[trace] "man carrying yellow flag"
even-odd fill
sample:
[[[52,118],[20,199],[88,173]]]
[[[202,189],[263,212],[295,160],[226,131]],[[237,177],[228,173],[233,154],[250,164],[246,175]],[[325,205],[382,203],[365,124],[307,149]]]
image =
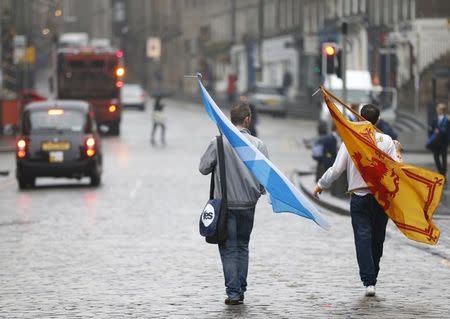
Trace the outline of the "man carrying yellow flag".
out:
[[[439,202],[444,182],[442,175],[399,162],[400,160],[396,150],[395,144],[389,136],[375,131],[374,127],[379,117],[379,109],[372,105],[365,105],[361,110],[362,117],[368,121],[356,122],[349,122],[330,99],[326,90],[322,89],[323,95],[343,142],[339,151],[334,165],[328,169],[319,181],[314,191],[315,195],[321,193],[322,189],[327,188],[346,170],[351,196],[350,209],[354,233],[356,250],[361,279],[366,289],[366,295],[371,296],[375,295],[375,286],[379,269],[379,264],[382,253],[388,216],[407,237],[414,240],[431,244],[435,244],[439,237],[439,231],[432,222],[432,216]]]

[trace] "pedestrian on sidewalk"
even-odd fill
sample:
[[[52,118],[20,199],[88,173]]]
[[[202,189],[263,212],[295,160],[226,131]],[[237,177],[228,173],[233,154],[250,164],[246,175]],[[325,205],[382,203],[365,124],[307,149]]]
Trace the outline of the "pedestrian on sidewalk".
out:
[[[232,73],[228,75],[227,88],[227,96],[228,102],[230,105],[235,102],[237,89],[237,75],[233,73]]]
[[[333,121],[331,125],[331,132],[325,135],[318,138],[314,143],[312,147],[312,155],[313,159],[317,161],[316,172],[316,183],[320,177],[324,174],[327,169],[332,166],[336,158],[338,147],[338,140],[341,140],[336,132],[336,127]]]
[[[286,70],[283,75],[282,84],[281,91],[282,89],[282,94],[287,96],[290,88],[292,84],[293,80],[293,79],[292,75],[290,71]]]
[[[151,144],[155,146],[155,137],[157,128],[159,127],[161,132],[160,134],[161,140],[161,144],[164,145],[166,144],[165,136],[166,128],[166,120],[164,112],[164,106],[161,102],[162,97],[158,96],[155,99],[152,116],[153,123],[151,135]]]
[[[383,250],[383,246],[388,218],[382,208],[371,193],[370,190],[350,157],[346,147],[342,142],[333,166],[329,168],[319,180],[314,190],[314,195],[317,196],[321,193],[323,189],[328,189],[339,177],[344,171],[347,171],[348,186],[348,190],[351,195],[350,210],[356,250],[356,254],[359,270],[361,280],[366,288],[366,296],[374,296],[378,273],[380,269],[379,265]],[[390,136],[379,132],[375,132],[375,138],[377,147],[389,155],[393,160],[400,161],[395,144]],[[380,112],[378,108],[372,104],[363,105],[360,115],[375,126],[379,118]]]
[[[445,104],[439,103],[436,108],[436,114],[428,128],[429,138],[433,134],[435,134],[435,140],[429,147],[433,154],[434,159],[438,172],[446,177],[447,169],[447,151],[449,143],[449,136],[450,132],[449,121],[447,113],[447,108]]]
[[[222,263],[227,297],[224,304],[231,305],[238,305],[244,303],[244,294],[247,289],[247,278],[249,259],[249,252],[248,248],[254,220],[255,207],[259,198],[265,191],[263,187],[251,173],[226,139],[224,139],[224,149],[228,210],[227,233],[227,240],[218,245]],[[267,149],[263,142],[250,134],[249,127],[251,120],[251,113],[248,104],[242,102],[231,108],[231,121],[242,134],[259,150],[267,157],[268,155]],[[215,171],[215,184],[220,186],[218,168],[218,152],[216,138],[209,145],[200,160],[199,170],[204,176]],[[214,198],[221,198],[221,191],[219,186],[214,188]]]

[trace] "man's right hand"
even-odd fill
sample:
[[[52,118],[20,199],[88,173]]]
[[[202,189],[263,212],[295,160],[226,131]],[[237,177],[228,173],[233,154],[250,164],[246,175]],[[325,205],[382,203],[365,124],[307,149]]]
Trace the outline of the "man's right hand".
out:
[[[322,190],[322,188],[317,184],[314,190],[314,195],[317,199],[319,196],[317,195],[321,194]]]

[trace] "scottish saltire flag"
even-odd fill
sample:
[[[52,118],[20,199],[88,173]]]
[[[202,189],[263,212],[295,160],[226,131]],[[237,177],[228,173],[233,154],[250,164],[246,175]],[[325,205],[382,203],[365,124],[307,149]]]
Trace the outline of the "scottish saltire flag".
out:
[[[385,212],[398,228],[407,238],[420,242],[430,244],[436,244],[441,233],[432,220],[434,213],[439,204],[445,181],[443,175],[429,170],[393,160],[389,155],[378,149],[375,138],[375,128],[369,121],[357,122],[350,122],[336,106],[332,100],[332,98],[346,106],[344,102],[340,101],[325,89],[321,88],[323,96],[340,136],[344,143],[353,162],[372,193]]]
[[[252,173],[269,194],[273,211],[278,213],[285,212],[290,212],[312,220],[324,229],[329,229],[329,224],[320,214],[313,204],[265,157],[254,145],[247,140],[222,112],[216,104],[203,86],[200,77],[198,79],[201,92],[202,101],[209,116],[218,126],[238,155]]]

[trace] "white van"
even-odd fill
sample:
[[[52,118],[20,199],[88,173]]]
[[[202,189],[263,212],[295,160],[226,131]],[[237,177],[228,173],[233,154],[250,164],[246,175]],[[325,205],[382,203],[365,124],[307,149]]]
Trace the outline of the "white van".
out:
[[[384,88],[373,86],[371,77],[369,71],[347,70],[346,72],[347,90],[347,96],[345,102],[350,105],[356,103],[361,106],[369,103],[377,105],[381,108],[381,117],[390,124],[394,124],[395,118],[395,112],[397,105],[397,93],[395,88]],[[324,83],[324,87],[343,100],[343,90],[342,92],[343,82],[340,78],[333,74],[332,75],[328,75]],[[322,102],[319,120],[319,131],[330,130],[332,120],[325,102]],[[335,102],[336,106],[342,111],[343,107],[340,103]],[[346,108],[343,113],[349,117],[351,113]]]

